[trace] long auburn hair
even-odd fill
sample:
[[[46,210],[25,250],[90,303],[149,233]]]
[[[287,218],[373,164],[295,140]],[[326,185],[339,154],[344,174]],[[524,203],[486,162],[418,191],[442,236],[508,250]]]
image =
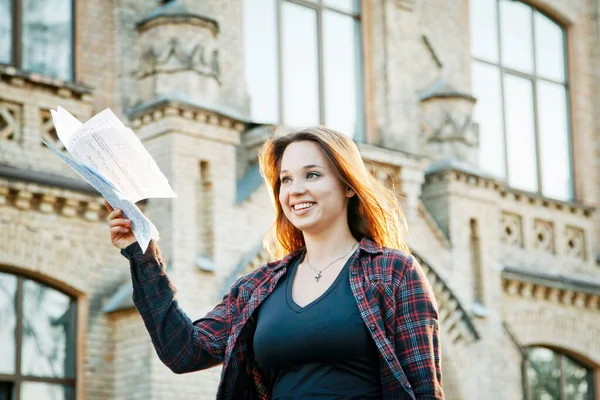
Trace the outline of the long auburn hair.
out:
[[[273,258],[278,259],[293,251],[305,246],[302,232],[287,219],[279,202],[281,161],[285,150],[291,143],[302,141],[311,141],[317,144],[334,167],[343,184],[353,189],[356,194],[348,200],[348,221],[351,233],[358,242],[365,237],[382,246],[410,252],[404,240],[407,232],[405,216],[393,191],[387,188],[368,172],[356,144],[344,134],[321,126],[303,129],[267,140],[259,153],[259,164],[261,173],[267,184],[276,213],[276,218],[270,233],[265,240],[265,247]]]

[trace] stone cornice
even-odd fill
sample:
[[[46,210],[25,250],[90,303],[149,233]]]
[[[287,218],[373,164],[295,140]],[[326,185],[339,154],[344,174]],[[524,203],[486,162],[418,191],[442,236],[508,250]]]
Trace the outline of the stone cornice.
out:
[[[599,310],[600,298],[600,282],[562,275],[556,275],[527,270],[526,269],[504,266],[501,273],[504,292],[513,296],[518,296],[527,299],[543,300],[570,306],[595,310]]]
[[[72,82],[65,81],[36,73],[22,71],[11,66],[0,65],[0,82],[5,82],[9,85],[16,87],[20,87],[28,90],[38,88],[47,90],[60,97],[67,98],[73,98],[90,103],[92,100],[92,96],[93,89],[88,86]]]
[[[0,207],[13,207],[28,212],[36,211],[45,214],[54,214],[69,218],[81,218],[93,222],[101,220],[105,217],[106,213],[102,197],[100,195],[94,196],[85,192],[77,192],[66,189],[42,185],[37,183],[11,180],[0,177]]]
[[[209,30],[214,37],[219,34],[219,24],[214,20],[200,15],[192,14],[170,14],[168,15],[159,15],[147,18],[137,24],[137,29],[140,33],[146,31],[154,27],[164,25],[181,24],[183,23],[203,27]]]
[[[0,165],[0,207],[13,207],[28,212],[36,211],[45,214],[54,214],[69,218],[80,218],[94,222],[104,219],[106,215],[103,199],[100,194],[84,181],[36,171],[25,170],[6,165]]]
[[[501,198],[530,204],[531,206],[548,208],[571,213],[577,215],[581,215],[587,218],[591,217],[594,213],[596,209],[590,206],[575,202],[570,202],[547,198],[540,194],[524,191],[510,187],[505,181],[486,174],[474,167],[454,160],[444,160],[433,165],[426,171],[425,180],[425,184],[433,183],[437,181],[449,182],[460,182],[475,187],[486,189],[497,192]]]
[[[97,194],[97,191],[83,180],[70,178],[38,171],[27,170],[4,164],[0,164],[0,179],[4,178],[21,182],[36,184],[89,194]]]
[[[171,116],[180,117],[190,120],[231,129],[239,132],[243,132],[250,121],[233,111],[183,99],[172,97],[162,97],[148,103],[142,104],[127,111],[127,113],[132,123],[133,127],[138,128],[143,125]]]

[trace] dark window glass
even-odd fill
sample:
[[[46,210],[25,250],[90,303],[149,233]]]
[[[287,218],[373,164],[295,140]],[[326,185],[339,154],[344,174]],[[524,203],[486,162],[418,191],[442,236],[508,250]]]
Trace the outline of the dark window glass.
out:
[[[12,0],[0,0],[0,63],[9,64],[11,63],[12,55],[11,57],[12,47]]]
[[[0,271],[0,373],[4,380],[0,384],[0,400],[73,400],[75,384],[76,314],[76,303],[74,299],[54,289],[35,281]]]
[[[72,0],[22,0],[22,22],[23,26],[22,39],[22,68],[26,70],[56,77],[65,80],[72,80],[72,53],[73,43],[72,20]]]

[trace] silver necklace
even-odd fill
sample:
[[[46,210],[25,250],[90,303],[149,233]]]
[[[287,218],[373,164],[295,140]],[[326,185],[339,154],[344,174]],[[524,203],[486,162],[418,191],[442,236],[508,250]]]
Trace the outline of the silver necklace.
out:
[[[348,255],[354,248],[358,243],[359,242],[355,241],[350,249],[342,256],[335,260],[329,264],[324,268],[320,270],[315,269],[310,263],[308,256],[308,253],[306,253],[306,260],[309,267],[316,273],[315,278],[316,282],[319,282],[319,280],[322,276],[322,272],[324,271],[336,262],[342,259]]]

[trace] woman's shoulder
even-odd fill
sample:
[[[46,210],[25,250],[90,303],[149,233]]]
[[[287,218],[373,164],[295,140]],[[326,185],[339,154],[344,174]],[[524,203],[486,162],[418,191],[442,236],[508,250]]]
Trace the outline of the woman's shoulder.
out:
[[[406,274],[415,268],[418,268],[418,262],[413,255],[406,251],[400,249],[382,246],[367,240],[367,243],[361,243],[362,247],[372,254],[371,262],[371,266],[374,270],[374,272],[380,274],[388,279],[400,281]]]

